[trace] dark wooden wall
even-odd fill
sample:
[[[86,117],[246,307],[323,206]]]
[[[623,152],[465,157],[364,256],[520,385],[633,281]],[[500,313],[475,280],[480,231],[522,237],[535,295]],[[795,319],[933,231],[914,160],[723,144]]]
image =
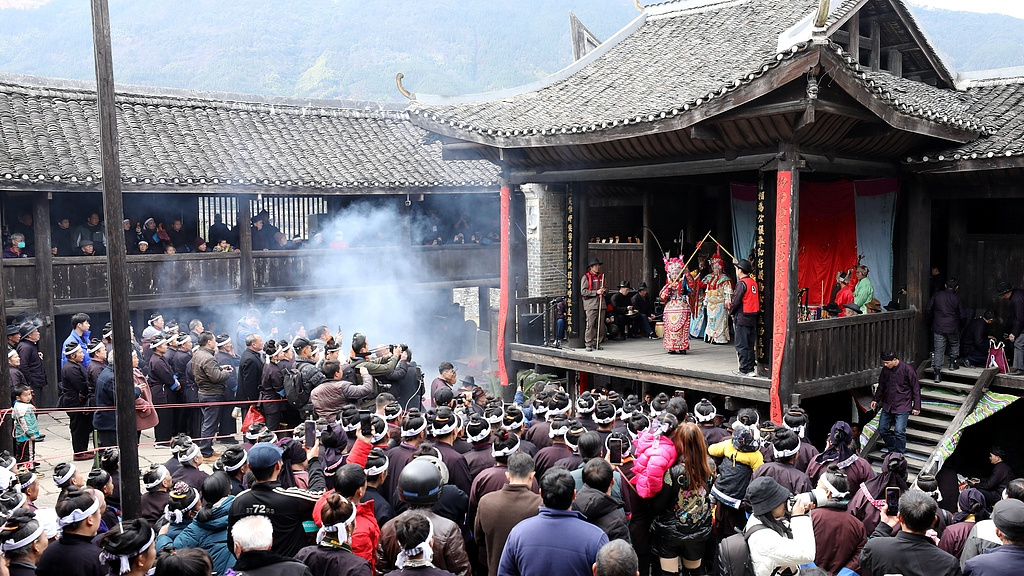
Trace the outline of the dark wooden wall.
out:
[[[629,280],[634,290],[644,276],[643,256],[643,244],[589,244],[588,249],[589,256],[599,258],[603,263],[602,271],[605,275],[608,290],[614,290],[622,280]]]

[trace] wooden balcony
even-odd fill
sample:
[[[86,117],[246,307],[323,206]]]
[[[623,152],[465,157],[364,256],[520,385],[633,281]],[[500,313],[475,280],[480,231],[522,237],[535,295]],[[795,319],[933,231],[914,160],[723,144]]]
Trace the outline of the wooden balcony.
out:
[[[378,278],[387,283],[413,283],[424,289],[470,286],[498,286],[499,250],[497,245],[427,246],[257,252],[253,254],[253,291],[258,299],[364,290]],[[132,309],[145,309],[160,306],[193,306],[240,301],[243,295],[241,256],[237,253],[128,255],[129,290]],[[52,259],[54,315],[103,311],[107,308],[106,258],[102,257],[63,257]],[[3,260],[3,284],[9,314],[37,310],[38,281],[35,258]],[[351,270],[328,271],[335,258],[343,254]],[[379,275],[372,271],[394,267],[393,273]]]
[[[511,344],[513,360],[526,363],[591,373],[738,397],[761,402],[768,401],[770,379],[766,377],[745,377],[732,373],[738,366],[733,345],[711,345],[692,338],[690,353],[684,356],[666,354],[660,341],[636,340],[604,343],[600,349],[592,352],[569,348],[557,349],[524,343]],[[881,367],[881,355],[884,350],[893,350],[904,356],[913,344],[915,309],[842,318],[798,323],[795,353],[797,357],[796,381],[787,387],[784,402],[791,392],[807,398],[868,386],[876,381]],[[532,298],[519,300],[519,313],[524,314],[543,314],[547,300]],[[543,320],[546,331],[552,326],[549,312]]]

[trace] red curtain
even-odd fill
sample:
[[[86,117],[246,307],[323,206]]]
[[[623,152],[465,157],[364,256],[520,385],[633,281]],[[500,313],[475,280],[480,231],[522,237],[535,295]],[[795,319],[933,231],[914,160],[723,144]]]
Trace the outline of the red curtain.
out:
[[[831,183],[802,182],[800,187],[798,276],[800,288],[807,288],[809,292],[808,302],[813,305],[830,302],[836,272],[854,267],[857,261],[855,186],[851,180]]]

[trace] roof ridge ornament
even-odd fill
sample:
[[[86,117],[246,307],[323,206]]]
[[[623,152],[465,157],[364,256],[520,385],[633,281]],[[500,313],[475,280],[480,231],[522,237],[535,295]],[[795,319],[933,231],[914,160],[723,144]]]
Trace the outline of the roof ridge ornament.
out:
[[[396,76],[396,84],[399,91],[408,99],[414,101],[416,100],[416,94],[404,88],[402,81],[404,77],[404,73],[399,72]]]
[[[644,10],[644,6],[641,4],[639,0],[634,0],[634,5],[637,10],[642,13]]]

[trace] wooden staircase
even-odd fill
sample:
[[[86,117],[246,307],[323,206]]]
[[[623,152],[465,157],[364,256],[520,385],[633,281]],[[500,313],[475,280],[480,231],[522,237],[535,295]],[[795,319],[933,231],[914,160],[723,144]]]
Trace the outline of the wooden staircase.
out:
[[[944,440],[960,428],[967,416],[971,414],[998,373],[998,369],[972,370],[962,368],[956,371],[943,370],[941,383],[933,383],[934,373],[930,359],[918,366],[917,372],[921,387],[922,410],[919,416],[911,416],[908,423],[906,457],[910,479],[922,473],[934,473],[938,448]],[[884,444],[880,440],[880,435],[876,432],[862,449],[861,456],[867,459],[878,473],[885,455],[881,449]]]

